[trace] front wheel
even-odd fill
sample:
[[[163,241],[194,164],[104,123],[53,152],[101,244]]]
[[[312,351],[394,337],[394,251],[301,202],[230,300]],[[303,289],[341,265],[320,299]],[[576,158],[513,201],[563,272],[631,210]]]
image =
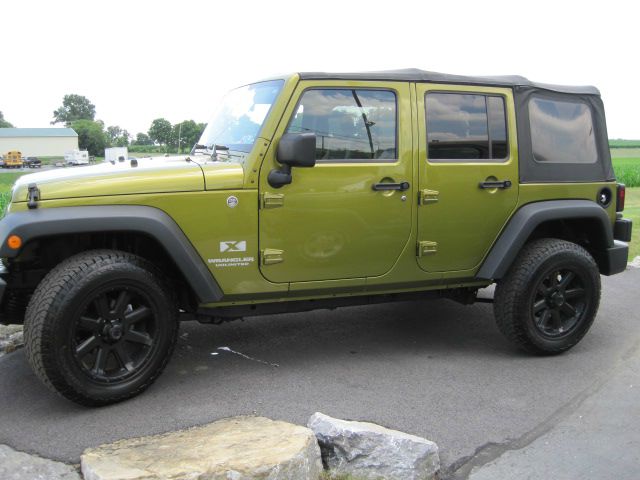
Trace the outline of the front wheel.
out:
[[[592,256],[579,245],[559,239],[540,239],[527,244],[520,253],[505,277],[498,282],[494,299],[494,310],[497,324],[502,333],[519,347],[535,354],[547,355],[561,353],[576,345],[584,336],[591,326],[598,310],[601,290],[599,270]]]
[[[25,346],[27,357],[36,374],[47,386],[63,396],[79,404],[97,406],[118,402],[141,393],[157,378],[167,363],[175,345],[178,327],[177,308],[173,295],[157,269],[144,259],[128,253],[109,250],[97,250],[79,254],[64,261],[47,274],[35,291],[28,305],[25,317]]]

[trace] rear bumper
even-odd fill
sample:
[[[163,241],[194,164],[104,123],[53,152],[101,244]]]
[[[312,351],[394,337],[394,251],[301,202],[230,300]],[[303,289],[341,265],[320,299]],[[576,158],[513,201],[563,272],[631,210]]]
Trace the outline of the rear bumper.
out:
[[[628,244],[621,241],[615,240],[613,246],[603,251],[599,252],[596,256],[596,260],[599,266],[601,275],[612,275],[623,272],[627,268],[628,255],[629,251]]]
[[[617,218],[614,225],[614,238],[621,241],[626,242],[630,242],[632,233],[632,220],[625,218]]]

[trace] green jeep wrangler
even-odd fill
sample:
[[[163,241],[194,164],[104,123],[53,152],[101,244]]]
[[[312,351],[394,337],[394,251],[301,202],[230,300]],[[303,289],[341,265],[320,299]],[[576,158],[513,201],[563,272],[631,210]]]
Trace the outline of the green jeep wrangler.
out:
[[[26,175],[16,182],[6,215],[0,223],[1,322],[24,323],[27,358],[38,376],[51,389],[82,405],[104,405],[132,397],[147,388],[163,370],[174,348],[180,320],[216,323],[248,316],[435,297],[474,303],[479,289],[497,283],[493,302],[498,327],[513,343],[535,354],[558,354],[577,344],[590,328],[600,303],[600,275],[617,274],[626,268],[632,222],[622,217],[625,187],[616,183],[609,153],[603,105],[597,88],[537,84],[521,77],[467,77],[412,70],[363,73],[300,73],[243,86],[229,93],[189,156],[147,159]]]

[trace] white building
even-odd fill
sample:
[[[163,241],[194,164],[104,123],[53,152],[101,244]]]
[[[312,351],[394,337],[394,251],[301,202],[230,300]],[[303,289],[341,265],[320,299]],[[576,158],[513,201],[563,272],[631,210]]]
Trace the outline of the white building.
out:
[[[0,155],[4,155],[9,151],[20,151],[23,156],[58,156],[62,157],[68,151],[78,149],[78,135],[72,128],[0,128]]]

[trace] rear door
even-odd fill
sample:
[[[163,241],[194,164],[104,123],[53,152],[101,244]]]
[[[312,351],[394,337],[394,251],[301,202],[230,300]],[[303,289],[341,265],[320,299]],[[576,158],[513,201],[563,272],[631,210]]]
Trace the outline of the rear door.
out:
[[[513,96],[511,89],[488,87],[416,84],[419,128],[419,180],[418,239],[417,252],[419,267],[430,272],[459,272],[460,276],[469,275],[477,268],[514,210],[518,197],[518,156]]]

